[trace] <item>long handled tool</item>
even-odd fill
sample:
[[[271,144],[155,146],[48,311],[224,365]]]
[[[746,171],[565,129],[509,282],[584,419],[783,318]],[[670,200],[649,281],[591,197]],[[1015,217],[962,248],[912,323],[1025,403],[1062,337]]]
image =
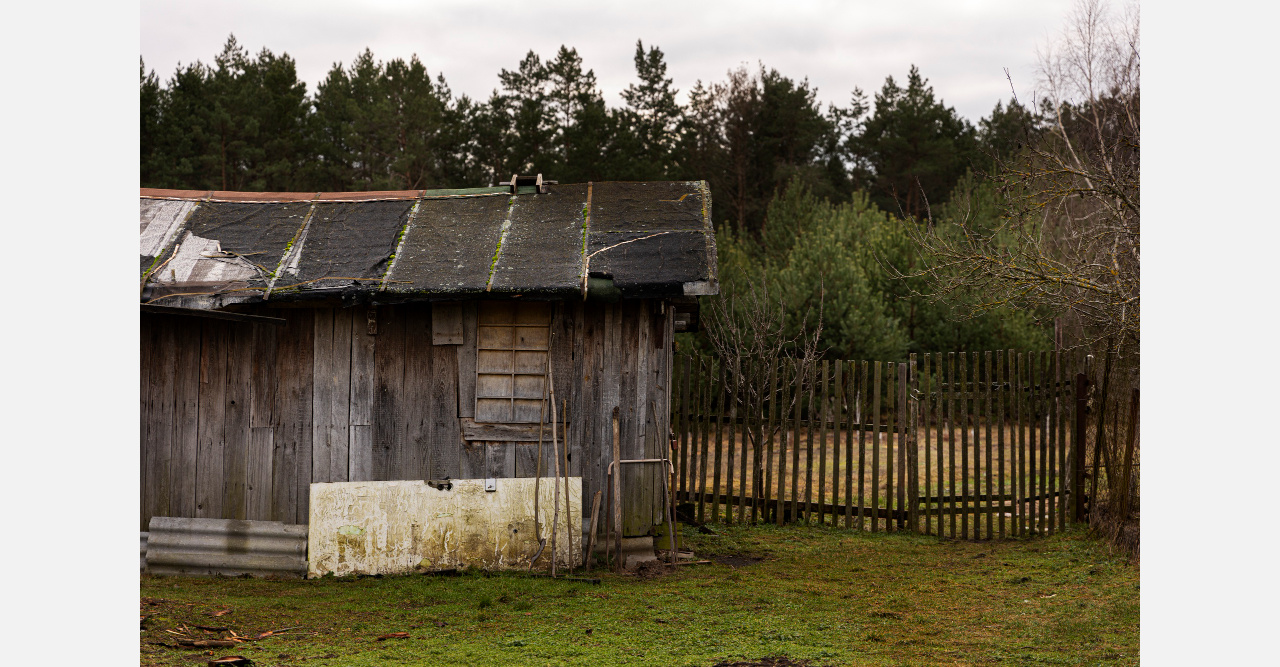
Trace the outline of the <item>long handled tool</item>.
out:
[[[530,560],[529,571],[531,572],[537,560],[546,546],[546,539],[542,537],[539,524],[539,507],[542,452],[546,406],[545,401],[541,408],[539,423],[539,434],[535,472],[534,513],[535,530],[534,534],[539,543],[538,549]]]
[[[550,541],[551,547],[551,575],[554,579],[556,573],[557,548],[556,550],[558,521],[560,506],[560,486],[558,482],[560,475],[560,461],[557,442],[557,417],[555,401],[554,383],[550,382],[552,442],[554,465],[554,474],[557,481],[554,485],[555,492],[554,497],[554,507]],[[548,374],[549,381],[551,376]]]
[[[562,466],[564,473],[565,501],[567,543],[569,556],[568,568],[571,573],[574,567],[573,558],[575,552],[573,546],[573,536],[575,532],[580,531],[580,525],[575,529],[571,514],[570,477],[568,454],[569,448],[567,434],[568,423],[567,414],[567,401],[563,398],[561,415],[562,423],[561,433],[564,437],[564,446],[561,453],[562,459]]]

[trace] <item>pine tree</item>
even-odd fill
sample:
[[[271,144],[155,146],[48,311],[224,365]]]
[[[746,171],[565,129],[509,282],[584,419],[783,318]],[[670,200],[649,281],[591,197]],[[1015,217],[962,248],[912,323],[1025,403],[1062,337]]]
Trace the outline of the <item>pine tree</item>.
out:
[[[149,73],[140,57],[140,181],[143,187],[159,187],[168,177],[163,143],[165,92],[153,70]]]
[[[932,89],[913,64],[904,89],[888,76],[881,90],[875,94],[875,112],[863,122],[862,133],[850,140],[850,151],[866,164],[870,172],[872,199],[882,208],[914,218],[926,217],[929,206],[941,204],[978,154],[975,129],[952,108],[935,99]]]
[[[645,50],[641,40],[637,40],[634,61],[639,84],[631,83],[621,94],[626,106],[618,112],[620,125],[617,140],[621,149],[616,155],[625,156],[613,170],[623,178],[634,180],[651,180],[664,178],[671,173],[677,161],[675,150],[682,110],[674,98],[679,91],[671,87],[672,80],[666,76],[667,68],[662,51],[656,46]]]

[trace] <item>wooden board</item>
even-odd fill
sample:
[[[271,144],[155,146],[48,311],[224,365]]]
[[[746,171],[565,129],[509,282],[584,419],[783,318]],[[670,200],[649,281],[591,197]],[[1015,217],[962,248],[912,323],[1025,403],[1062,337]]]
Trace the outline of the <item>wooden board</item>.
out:
[[[896,389],[897,370],[899,365],[893,362],[886,362],[885,367],[885,390],[886,414],[884,427],[885,439],[885,446],[884,451],[885,507],[891,510],[895,510],[895,490],[894,467],[896,432],[896,420],[900,409],[897,403],[898,396]],[[885,531],[894,530],[893,522],[886,522]]]
[[[330,481],[337,482],[350,481],[349,472],[351,467],[350,448],[351,379],[353,346],[352,335],[353,323],[356,319],[354,308],[342,308],[334,310],[331,360],[333,360],[332,373],[326,380],[331,386],[330,400],[327,423],[327,435],[329,439],[329,455],[328,468]]]
[[[275,520],[291,523],[306,523],[308,519],[309,487],[311,480],[311,456],[312,416],[314,313],[308,309],[289,309],[282,312],[289,323],[278,333],[276,364],[278,379],[275,414],[278,425],[274,437],[272,489]]]
[[[799,520],[801,510],[800,501],[800,486],[799,481],[800,461],[802,412],[806,387],[810,387],[811,383],[804,372],[796,372],[796,379],[792,401],[794,405],[792,418],[791,441],[790,445],[791,451],[790,508],[790,520],[794,522]]]
[[[856,402],[858,394],[857,377],[857,362],[850,361],[847,368],[845,401],[847,408],[846,414],[845,447],[845,479],[844,528],[850,528],[853,524],[853,502],[854,496],[853,485],[854,455],[854,430],[861,432],[860,425],[856,423],[860,417]]]
[[[858,445],[859,449],[858,460],[858,475],[857,528],[861,530],[865,529],[864,520],[865,492],[866,450],[867,429],[863,427],[869,417],[870,394],[869,371],[868,361],[858,362],[861,370],[859,388],[859,414]]]
[[[406,310],[399,308],[384,307],[377,310],[377,331],[374,354],[374,393],[372,469],[371,476],[374,481],[386,481],[395,479],[399,461],[399,455],[405,431],[405,409],[404,388],[406,356],[405,345],[405,324]]]
[[[961,457],[959,474],[961,482],[961,497],[966,499],[964,510],[961,514],[960,539],[969,539],[970,535],[969,529],[970,517],[972,513],[972,506],[968,501],[969,495],[970,460],[969,451],[969,436],[972,425],[969,406],[971,391],[971,383],[969,371],[969,353],[961,353],[959,357],[958,379],[959,389],[962,393],[959,399],[959,417],[958,422],[961,438],[960,451]]]
[[[152,339],[154,348],[150,357],[151,369],[149,386],[151,395],[148,438],[152,445],[148,471],[149,489],[153,503],[146,507],[149,516],[169,516],[171,512],[172,486],[172,461],[181,436],[180,422],[177,416],[178,398],[177,392],[178,330],[171,322],[161,326],[152,327]]]
[[[698,462],[695,476],[696,484],[695,488],[698,493],[697,520],[700,524],[705,522],[706,511],[705,500],[707,491],[709,447],[713,425],[711,416],[713,412],[712,389],[715,384],[716,371],[714,362],[700,358],[699,374],[702,378],[699,407],[699,433]]]
[[[170,472],[170,497],[169,510],[172,516],[195,517],[195,477],[198,443],[198,422],[199,406],[201,329],[199,320],[184,318],[181,322],[175,325],[175,423]]]
[[[773,487],[775,436],[778,419],[778,369],[776,362],[769,369],[766,411],[763,489],[762,497],[758,503],[761,511],[761,520],[768,522],[768,513],[772,507],[773,496],[772,491]]]
[[[1058,468],[1057,464],[1059,443],[1057,435],[1058,427],[1058,412],[1057,407],[1059,403],[1057,385],[1059,354],[1049,351],[1048,356],[1046,383],[1049,389],[1046,399],[1047,419],[1047,447],[1046,466],[1048,473],[1046,483],[1048,498],[1047,532],[1051,535],[1057,530],[1058,504],[1055,494],[1057,490]]]
[[[196,461],[196,518],[222,518],[223,483],[224,479],[224,419],[229,323],[217,320],[203,320],[200,353],[200,376],[198,410],[198,443]]]
[[[457,404],[459,417],[474,418],[475,401],[477,326],[477,304],[473,301],[468,301],[462,307],[461,318],[463,330],[462,341],[456,348],[458,358],[457,363],[459,371]]]
[[[816,416],[819,421],[819,428],[817,488],[817,521],[820,525],[825,523],[825,513],[822,506],[826,502],[823,490],[827,477],[826,453],[827,449],[826,444],[828,421],[830,416],[828,403],[830,379],[830,360],[822,360],[821,371],[817,394],[818,398]],[[811,414],[811,419],[816,415]]]
[[[881,392],[884,368],[882,362],[876,361],[874,365],[874,384],[872,390],[871,429],[871,507],[880,508],[880,468],[881,436],[880,426],[881,404]],[[878,532],[879,518],[872,516],[871,521],[871,532]]]
[[[721,484],[723,438],[725,423],[724,416],[727,412],[725,402],[727,385],[726,381],[727,371],[723,361],[719,366],[718,381],[713,388],[713,403],[712,414],[714,418],[715,439],[712,478],[713,499],[711,504],[710,521],[718,521],[720,517],[719,512],[720,495],[723,488]]]
[[[246,460],[245,517],[249,520],[272,520],[272,476],[273,466],[272,461],[274,446],[274,427],[270,426],[250,426]]]
[[[741,415],[743,420],[740,436],[738,474],[740,497],[737,507],[736,523],[744,523],[747,498],[755,494],[749,485],[749,474],[750,444],[754,430],[754,417],[749,388],[744,386],[740,386],[739,396],[735,406],[737,414]],[[746,378],[754,378],[753,364],[749,359],[744,370]]]
[[[447,345],[462,345],[464,338],[462,303],[458,302],[435,302],[431,306],[432,345],[440,346]]]
[[[957,425],[955,396],[959,393],[957,389],[956,358],[956,352],[948,353],[946,380],[947,385],[946,400],[948,452],[948,494],[951,498],[949,507],[950,513],[949,536],[953,539],[957,537],[957,510],[955,502],[956,477],[957,473],[955,435],[955,430]]]
[[[457,403],[459,370],[457,365],[458,356],[451,346],[434,346],[431,350],[431,373],[428,399],[426,403],[430,453],[429,476],[437,479],[446,477],[459,478],[461,471],[461,437]]]
[[[431,479],[431,459],[435,452],[430,414],[433,395],[432,386],[433,379],[430,310],[428,306],[415,304],[406,308],[404,313],[405,335],[405,364],[402,391],[401,416],[404,421],[404,435],[393,450],[393,479]]]
[[[843,371],[844,361],[836,361],[834,365],[834,375],[832,393],[832,460],[831,473],[832,489],[831,498],[833,505],[839,507],[841,486],[841,429],[845,421],[844,386],[847,380]],[[839,525],[839,514],[832,516],[832,525]]]
[[[997,464],[997,482],[996,493],[1002,496],[1005,494],[1006,480],[1005,432],[1007,428],[1005,405],[1010,392],[1008,390],[1008,380],[1003,350],[997,350],[995,357],[995,381],[1001,389],[996,393],[995,410]],[[1005,512],[1001,511],[996,513],[998,538],[1003,540],[1006,535],[1006,521]]]
[[[151,403],[156,399],[152,394],[150,373],[152,369],[152,352],[156,346],[156,341],[152,340],[151,323],[144,311],[141,315],[139,325],[139,336],[140,384],[139,388],[140,416],[139,428],[140,444],[139,450],[140,468],[139,483],[142,501],[139,505],[141,530],[147,530],[152,507],[155,505],[154,490],[155,480],[150,478],[151,460],[156,457],[151,441],[149,423],[151,416]]]
[[[377,335],[368,333],[367,309],[359,309],[352,312],[350,333],[351,341],[351,363],[349,393],[348,481],[373,481],[373,429],[376,391],[375,380],[375,355]]]
[[[788,428],[788,422],[791,412],[789,408],[795,392],[794,387],[795,381],[789,382],[785,381],[786,377],[794,377],[795,373],[789,373],[782,377],[777,415],[778,423],[778,464],[776,492],[774,496],[775,504],[774,511],[775,523],[780,526],[784,523],[788,456],[791,446],[791,440]],[[782,370],[793,368],[785,359],[780,362]]]
[[[934,405],[932,355],[926,352],[922,359],[922,364],[920,368],[921,398],[923,402],[921,416],[921,425],[924,435],[923,451],[925,458],[923,467],[924,481],[923,497],[928,497],[932,491],[932,436],[931,429],[934,424],[934,417],[932,409]],[[933,506],[928,506],[923,519],[925,535],[933,535]]]
[[[906,425],[906,452],[904,470],[907,476],[904,486],[904,493],[907,504],[905,509],[908,515],[909,531],[919,533],[919,505],[917,501],[919,494],[918,428],[920,416],[919,401],[919,382],[916,353],[911,353],[909,357],[907,376],[909,382],[903,392],[904,399],[909,403],[909,413]]]
[[[1010,354],[1012,385],[1011,404],[1013,430],[1011,434],[1010,450],[1014,460],[1011,467],[1012,476],[1011,491],[1019,499],[1026,495],[1025,484],[1025,461],[1023,428],[1024,416],[1024,405],[1023,394],[1025,385],[1023,381],[1024,363],[1023,353],[1015,353],[1010,349]],[[1016,537],[1024,534],[1025,504],[1019,500],[1014,507],[1013,535]]]
[[[986,394],[983,399],[983,420],[985,427],[984,447],[985,459],[984,463],[985,483],[985,491],[988,497],[994,494],[993,478],[994,453],[992,443],[993,404],[992,373],[992,356],[990,351],[984,351],[982,380]],[[995,530],[993,524],[995,516],[992,500],[988,499],[984,508],[986,531],[986,536],[989,540],[994,538]]]
[[[272,325],[252,324],[245,322],[230,322],[227,327],[229,337],[225,397],[224,459],[223,464],[224,478],[221,519],[247,519],[247,507],[248,465],[252,393],[252,365],[255,354],[253,328]]]
[[[1049,440],[1051,432],[1048,427],[1049,414],[1048,409],[1048,383],[1050,379],[1049,352],[1041,352],[1039,362],[1039,375],[1037,379],[1040,388],[1037,398],[1037,426],[1040,430],[1040,442],[1039,495],[1044,499],[1039,501],[1037,520],[1042,534],[1052,533],[1051,518],[1052,514],[1050,500],[1047,495],[1050,472],[1048,467],[1050,460]]]
[[[677,424],[678,444],[675,460],[677,479],[676,490],[680,492],[686,491],[689,471],[689,457],[690,429],[691,425],[689,421],[691,407],[690,400],[692,361],[691,357],[683,357],[678,363],[676,377],[679,389],[679,415]]]
[[[720,414],[726,417],[727,435],[727,444],[724,488],[717,484],[717,493],[725,492],[729,497],[734,495],[735,487],[735,455],[737,451],[737,436],[736,429],[739,410],[738,402],[740,395],[738,384],[742,368],[738,364],[727,368],[725,389],[726,395],[727,409],[722,410]],[[730,523],[733,515],[733,506],[726,506],[724,519],[725,523]]]

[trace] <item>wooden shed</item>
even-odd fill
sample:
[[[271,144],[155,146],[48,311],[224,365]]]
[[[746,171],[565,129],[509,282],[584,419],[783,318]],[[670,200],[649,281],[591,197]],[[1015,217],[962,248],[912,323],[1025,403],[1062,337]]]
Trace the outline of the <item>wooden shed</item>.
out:
[[[696,323],[696,296],[718,293],[710,194],[705,182],[618,182],[554,185],[517,177],[510,184],[481,189],[345,193],[257,193],[148,190],[140,192],[141,410],[141,527],[153,516],[269,520],[307,524],[311,482],[528,477],[535,476],[540,422],[550,421],[548,396],[553,385],[557,404],[567,406],[569,475],[583,477],[583,498],[602,488],[612,459],[612,409],[619,407],[622,459],[657,458],[667,450],[673,334]],[[624,535],[642,535],[662,520],[659,471],[655,466],[626,466],[623,471]],[[541,471],[551,470],[550,446],[545,446]]]

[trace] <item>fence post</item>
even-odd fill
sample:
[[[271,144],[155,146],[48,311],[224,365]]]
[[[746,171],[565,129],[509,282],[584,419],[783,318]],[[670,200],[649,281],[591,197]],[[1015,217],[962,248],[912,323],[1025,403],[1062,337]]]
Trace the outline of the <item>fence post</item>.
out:
[[[1085,517],[1084,494],[1085,452],[1087,444],[1087,399],[1089,380],[1086,373],[1081,372],[1076,375],[1075,382],[1075,423],[1072,444],[1072,480],[1071,493],[1073,501],[1073,522],[1082,522]]]
[[[917,355],[913,353],[909,355],[907,396],[908,400],[909,416],[906,430],[908,435],[906,446],[907,461],[904,470],[907,476],[906,494],[908,502],[908,520],[911,532],[919,533],[919,501],[918,438],[919,416],[919,379],[917,371]]]
[[[1123,466],[1122,481],[1121,487],[1123,495],[1120,501],[1119,521],[1124,521],[1127,517],[1129,502],[1131,494],[1131,468],[1137,430],[1137,417],[1139,409],[1139,388],[1133,388],[1128,416],[1128,434]]]
[[[1089,508],[1092,520],[1092,511],[1099,506],[1097,495],[1098,480],[1102,470],[1101,464],[1106,453],[1105,418],[1108,389],[1110,381],[1112,362],[1112,350],[1108,347],[1102,376],[1100,397],[1097,403],[1097,425],[1095,435],[1093,475],[1090,483]],[[1110,474],[1109,461],[1106,470]]]

